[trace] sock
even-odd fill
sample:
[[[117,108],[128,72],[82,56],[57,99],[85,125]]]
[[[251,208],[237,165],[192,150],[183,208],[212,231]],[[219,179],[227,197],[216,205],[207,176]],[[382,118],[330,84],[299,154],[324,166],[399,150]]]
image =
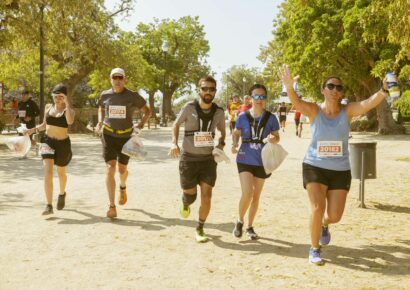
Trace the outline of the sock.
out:
[[[205,221],[206,220],[203,220],[199,219],[198,222],[197,230],[199,230],[203,229]]]

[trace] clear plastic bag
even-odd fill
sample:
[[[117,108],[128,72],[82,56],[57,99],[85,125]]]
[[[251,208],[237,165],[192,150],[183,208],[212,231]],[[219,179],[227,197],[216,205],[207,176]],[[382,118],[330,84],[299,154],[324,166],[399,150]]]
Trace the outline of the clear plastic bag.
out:
[[[122,153],[128,156],[133,157],[139,160],[145,160],[147,153],[145,150],[142,142],[138,135],[133,135],[124,145],[122,149]]]
[[[224,151],[218,148],[214,148],[212,152],[214,159],[216,163],[221,163],[219,162],[225,161],[226,163],[230,163],[230,159],[229,158],[224,152]]]
[[[8,138],[5,140],[5,144],[7,145],[10,150],[22,156],[25,156],[29,151],[31,147],[31,143],[30,139],[28,135],[23,135],[25,136],[12,137]]]
[[[266,175],[271,173],[279,167],[284,160],[288,154],[288,153],[281,145],[277,144],[267,143],[262,149],[261,156],[263,164],[265,171]]]

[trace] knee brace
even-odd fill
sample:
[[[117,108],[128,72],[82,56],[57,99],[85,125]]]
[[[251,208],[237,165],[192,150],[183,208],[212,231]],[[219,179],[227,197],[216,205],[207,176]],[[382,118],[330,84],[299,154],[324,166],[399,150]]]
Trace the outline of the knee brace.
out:
[[[190,205],[194,203],[197,197],[197,193],[193,194],[194,195],[190,194],[183,193],[182,198],[183,203],[187,205]]]

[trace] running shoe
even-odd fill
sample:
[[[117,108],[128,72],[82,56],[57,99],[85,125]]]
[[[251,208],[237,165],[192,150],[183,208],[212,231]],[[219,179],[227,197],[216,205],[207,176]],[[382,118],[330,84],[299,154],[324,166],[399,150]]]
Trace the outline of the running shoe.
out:
[[[202,228],[200,229],[196,229],[196,235],[195,237],[197,242],[200,243],[204,243],[208,241],[208,237],[205,234],[203,229]]]
[[[233,231],[233,235],[238,238],[242,237],[243,229],[243,225],[245,224],[241,223],[243,222],[237,221],[235,225],[235,227]]]
[[[125,205],[127,201],[127,197],[126,188],[122,188],[120,185],[119,199],[118,203],[120,204],[118,205]]]
[[[66,195],[65,191],[63,195],[59,194],[61,195],[58,195],[57,207],[57,210],[62,210],[65,206],[65,199]]]
[[[180,209],[180,213],[182,217],[186,219],[187,218],[189,217],[190,213],[190,209],[189,205],[184,205],[183,202]]]
[[[254,228],[253,227],[249,227],[246,229],[246,233],[249,239],[252,240],[257,240],[259,237],[254,230]]]
[[[47,204],[45,209],[42,214],[43,215],[49,215],[54,213],[53,210],[53,208],[51,204]]]
[[[113,218],[117,217],[116,205],[115,207],[115,205],[111,205],[110,204],[109,209],[107,212],[107,217],[109,218]]]
[[[318,249],[310,248],[309,253],[309,262],[310,264],[314,264],[319,266],[324,265],[324,262],[320,256],[320,248]]]
[[[329,231],[329,227],[327,226],[322,225],[320,238],[319,243],[321,245],[328,245],[331,239],[331,236]]]

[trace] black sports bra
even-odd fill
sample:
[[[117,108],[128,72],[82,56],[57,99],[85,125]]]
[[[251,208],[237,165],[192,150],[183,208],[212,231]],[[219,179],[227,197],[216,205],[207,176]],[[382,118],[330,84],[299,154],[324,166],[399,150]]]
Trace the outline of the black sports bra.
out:
[[[65,110],[62,116],[58,117],[54,117],[49,115],[49,111],[48,109],[46,116],[46,124],[48,125],[52,125],[57,127],[68,128],[68,124],[65,115]],[[51,110],[51,107],[50,108]]]

